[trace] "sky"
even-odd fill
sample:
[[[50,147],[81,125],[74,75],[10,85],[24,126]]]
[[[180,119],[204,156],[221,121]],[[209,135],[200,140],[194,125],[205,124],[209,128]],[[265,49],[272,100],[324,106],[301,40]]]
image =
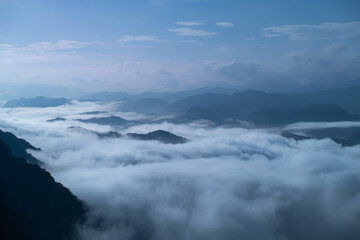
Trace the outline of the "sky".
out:
[[[242,89],[252,88],[272,91],[281,90],[288,90],[315,85],[340,85],[344,82],[360,83],[360,2],[356,0],[318,0],[314,1],[274,0],[148,0],[129,1],[101,0],[56,1],[34,0],[0,0],[0,83],[38,83],[63,86],[90,91],[123,91],[130,92],[155,91],[175,91],[208,86],[231,87]]]

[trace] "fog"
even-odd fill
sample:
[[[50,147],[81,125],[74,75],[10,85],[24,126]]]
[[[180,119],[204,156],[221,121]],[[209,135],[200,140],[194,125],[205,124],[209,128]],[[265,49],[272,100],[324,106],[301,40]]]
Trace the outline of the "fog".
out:
[[[32,152],[34,156],[46,164],[45,168],[60,182],[87,204],[89,211],[87,223],[77,228],[81,239],[257,239],[283,240],[288,239],[359,239],[360,235],[360,146],[342,147],[329,139],[317,140],[294,141],[281,137],[276,129],[211,128],[204,123],[179,124],[163,123],[140,125],[122,129],[79,122],[74,119],[91,117],[80,113],[97,110],[107,111],[106,116],[113,114],[114,109],[112,104],[101,105],[93,103],[75,103],[71,105],[54,108],[39,109],[35,108],[0,109],[0,129],[10,131],[41,148],[42,152]],[[187,143],[174,145],[151,141],[142,141],[125,138],[99,138],[94,134],[70,130],[69,125],[99,131],[117,130],[121,133],[133,132],[144,133],[159,129],[166,130],[188,139]],[[118,116],[128,119],[140,119],[146,117],[138,114],[115,112]],[[45,120],[63,116],[67,121],[50,123]]]

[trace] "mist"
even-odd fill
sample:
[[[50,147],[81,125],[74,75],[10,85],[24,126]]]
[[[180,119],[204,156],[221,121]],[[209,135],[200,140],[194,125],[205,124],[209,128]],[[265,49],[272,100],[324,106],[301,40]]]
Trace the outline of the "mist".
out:
[[[76,121],[85,111],[105,110],[112,115],[113,105],[75,102],[73,105],[42,109],[38,108],[0,109],[0,127],[28,140],[35,146],[41,148],[42,152],[31,152],[36,158],[45,163],[45,167],[56,180],[66,186],[88,206],[89,210],[86,224],[77,226],[81,239],[272,239],[356,239],[360,237],[359,225],[360,221],[360,146],[342,147],[329,139],[296,141],[287,139],[280,135],[280,129],[255,129],[212,127],[203,122],[185,124],[159,123],[138,125],[125,129],[103,126]],[[98,131],[116,130],[122,133],[132,132],[143,133],[159,129],[168,131],[189,139],[187,143],[174,145],[153,141],[141,141],[128,138],[100,138],[93,134],[70,130],[68,126],[77,126]],[[139,119],[145,116],[134,113],[116,112],[119,117]],[[63,116],[67,121],[50,123],[45,120]]]

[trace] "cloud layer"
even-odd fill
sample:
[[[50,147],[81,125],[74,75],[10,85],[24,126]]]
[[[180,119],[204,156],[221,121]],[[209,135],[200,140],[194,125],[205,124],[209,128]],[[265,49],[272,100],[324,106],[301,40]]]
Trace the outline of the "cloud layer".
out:
[[[188,28],[178,28],[174,29],[168,29],[168,31],[176,33],[177,35],[184,36],[194,36],[201,37],[212,36],[216,35],[216,32],[202,30],[198,29]]]
[[[78,228],[83,239],[260,239],[356,239],[360,237],[358,226],[360,219],[360,151],[359,147],[343,148],[328,139],[297,142],[285,139],[276,133],[265,130],[250,130],[238,128],[210,128],[199,123],[184,125],[175,125],[167,123],[135,126],[123,131],[142,133],[158,129],[167,130],[187,138],[191,141],[181,145],[165,145],[158,142],[145,142],[126,139],[99,139],[92,135],[66,130],[69,125],[77,125],[99,131],[108,131],[110,127],[84,124],[69,120],[61,123],[47,123],[43,120],[60,116],[70,119],[80,117],[79,113],[91,110],[105,110],[111,113],[112,105],[101,106],[96,104],[80,103],[71,106],[46,109],[0,109],[0,128],[10,129],[44,151],[35,155],[47,164],[47,168],[56,179],[68,187],[91,207],[88,225]],[[128,117],[118,113],[122,117]]]
[[[288,25],[274,26],[263,28],[265,36],[270,37],[276,37],[284,35],[290,37],[291,40],[309,40],[332,39],[341,39],[348,38],[360,35],[360,22],[349,22],[345,23],[324,23],[317,25]]]

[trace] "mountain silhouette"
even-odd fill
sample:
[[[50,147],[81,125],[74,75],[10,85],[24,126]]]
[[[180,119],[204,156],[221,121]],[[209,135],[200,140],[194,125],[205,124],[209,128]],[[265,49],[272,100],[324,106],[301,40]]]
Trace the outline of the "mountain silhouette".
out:
[[[133,139],[144,140],[155,140],[159,141],[163,143],[170,144],[178,144],[185,143],[187,140],[184,138],[171,133],[163,130],[158,130],[156,131],[150,132],[146,134],[128,133],[127,136]]]
[[[64,118],[58,117],[56,118],[47,120],[46,122],[53,122],[62,121],[66,121],[66,119]]]
[[[109,117],[100,117],[85,119],[78,119],[78,121],[85,123],[94,123],[102,125],[119,126],[127,125],[131,122],[127,120],[120,117],[115,116],[111,116]]]
[[[9,146],[11,153],[15,156],[20,158],[24,158],[28,163],[35,164],[42,164],[41,161],[40,161],[35,158],[30,154],[26,151],[29,149],[29,150],[40,151],[40,149],[33,146],[28,142],[23,139],[18,138],[13,134],[9,132],[4,132],[0,130],[0,138],[3,142]]]
[[[295,94],[294,96],[300,97],[308,100],[315,103],[332,103],[338,105],[349,112],[353,113],[360,114],[360,84],[349,88],[332,90],[321,91],[309,93]]]
[[[74,239],[76,223],[84,219],[85,213],[85,209],[83,205],[67,188],[56,182],[48,172],[36,165],[27,163],[25,159],[14,156],[8,145],[0,138],[0,239],[8,240],[57,240]]]
[[[70,101],[64,98],[47,98],[40,96],[33,98],[23,98],[11,100],[7,101],[3,106],[3,107],[8,108],[27,107],[37,107],[42,108],[51,107],[55,107],[67,104],[70,104]]]

